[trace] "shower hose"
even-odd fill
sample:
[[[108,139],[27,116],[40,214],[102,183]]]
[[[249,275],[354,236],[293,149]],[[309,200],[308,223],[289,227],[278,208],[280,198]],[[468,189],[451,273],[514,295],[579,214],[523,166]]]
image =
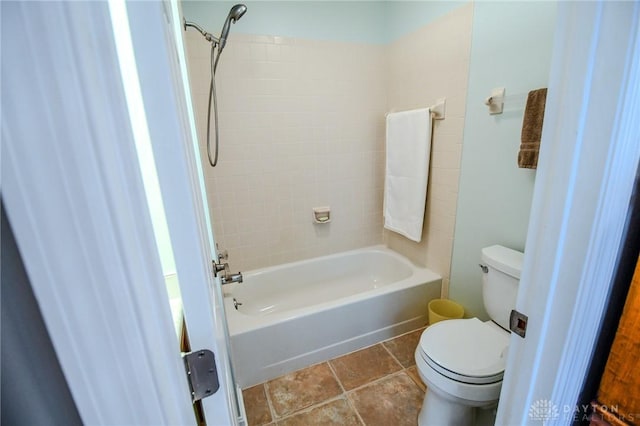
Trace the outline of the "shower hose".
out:
[[[216,43],[211,43],[210,67],[211,65],[210,74],[211,75],[210,84],[208,102],[207,127],[206,137],[207,153],[208,160],[211,166],[215,167],[218,161],[219,143],[218,116],[217,101],[215,81],[215,74],[220,54],[221,53],[215,54]],[[212,100],[213,100],[215,144],[215,153],[212,161],[210,140],[211,118],[211,112]]]

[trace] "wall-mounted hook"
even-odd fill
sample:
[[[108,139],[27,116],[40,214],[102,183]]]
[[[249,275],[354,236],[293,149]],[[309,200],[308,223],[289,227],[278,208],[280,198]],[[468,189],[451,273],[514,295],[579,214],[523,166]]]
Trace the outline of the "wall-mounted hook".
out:
[[[489,114],[493,115],[498,114],[502,114],[504,106],[505,88],[494,88],[492,91],[490,96],[486,98],[484,103],[488,106],[489,110]]]

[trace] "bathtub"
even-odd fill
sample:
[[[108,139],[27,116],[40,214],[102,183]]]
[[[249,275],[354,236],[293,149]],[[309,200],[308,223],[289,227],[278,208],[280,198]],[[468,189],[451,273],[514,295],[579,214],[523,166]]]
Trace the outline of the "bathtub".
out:
[[[407,259],[383,246],[374,246],[367,248],[246,272],[243,283],[224,286],[224,299],[236,378],[240,387],[245,388],[313,364],[333,358],[379,342],[425,325],[427,321],[427,305],[430,300],[440,297],[441,277],[428,269],[415,266]]]

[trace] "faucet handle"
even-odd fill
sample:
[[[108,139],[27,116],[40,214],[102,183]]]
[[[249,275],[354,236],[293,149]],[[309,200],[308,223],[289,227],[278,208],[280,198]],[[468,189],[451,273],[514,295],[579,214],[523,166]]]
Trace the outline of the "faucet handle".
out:
[[[217,253],[219,261],[224,260],[228,260],[229,257],[228,250],[224,249],[225,250],[219,250]]]
[[[214,276],[218,276],[218,273],[223,272],[223,276],[229,274],[230,270],[228,263],[225,262],[221,263],[217,263],[214,261],[211,263],[213,264],[213,268]]]

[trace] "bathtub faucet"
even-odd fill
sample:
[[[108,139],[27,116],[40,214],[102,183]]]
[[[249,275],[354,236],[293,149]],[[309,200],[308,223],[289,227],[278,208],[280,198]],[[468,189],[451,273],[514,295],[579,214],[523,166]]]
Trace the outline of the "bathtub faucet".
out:
[[[229,264],[226,262],[217,263],[214,259],[213,264],[213,276],[216,277],[220,274],[220,281],[222,285],[234,283],[242,283],[242,272],[238,272],[237,274],[232,274],[229,270]]]
[[[221,281],[222,285],[233,283],[242,283],[243,281],[243,277],[241,272],[239,272],[235,274],[225,273],[225,274],[221,276]]]
[[[241,272],[234,274],[230,273],[229,265],[226,262],[222,263],[214,263],[214,276],[220,276],[222,285],[233,283],[243,283],[243,277]]]
[[[228,259],[228,255],[225,251],[218,253],[220,263],[213,262],[213,266],[214,276],[220,276],[222,285],[233,283],[239,283],[243,282],[243,277],[241,271],[235,274],[231,274],[230,271],[229,264],[222,261]]]

